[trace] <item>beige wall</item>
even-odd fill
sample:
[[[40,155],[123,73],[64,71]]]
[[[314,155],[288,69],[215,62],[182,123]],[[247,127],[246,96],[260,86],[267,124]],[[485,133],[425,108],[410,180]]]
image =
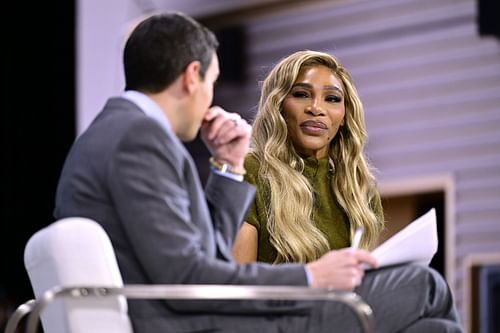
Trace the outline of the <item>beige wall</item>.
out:
[[[252,119],[259,96],[258,83],[279,58],[299,49],[316,49],[333,53],[352,73],[365,106],[369,138],[367,153],[377,169],[381,187],[405,191],[405,187],[419,187],[422,183],[435,181],[446,190],[447,228],[446,242],[450,245],[447,275],[461,311],[465,311],[464,301],[467,258],[485,253],[500,253],[500,140],[500,43],[498,39],[478,36],[476,0],[341,0],[337,1],[290,1],[287,7],[274,7],[270,10],[253,10],[245,0],[238,13],[225,16],[224,1],[218,1],[218,27],[228,24],[243,24],[247,32],[247,80],[243,83],[223,84],[218,87],[217,101],[226,107]],[[79,85],[79,111],[91,113],[81,120],[79,130],[83,128],[106,96],[121,89],[119,49],[124,25],[145,8],[137,8],[138,2],[123,2],[117,5],[119,9],[95,11],[102,3],[96,0],[80,4],[80,52]],[[88,28],[96,23],[109,25],[115,39],[105,39],[107,30]],[[168,1],[151,1],[153,5],[169,7]],[[102,82],[102,86],[90,86],[96,82]],[[113,22],[107,21],[106,17],[113,17]],[[210,10],[207,15],[216,14]]]
[[[476,5],[475,0],[377,0],[373,1],[348,1],[315,3],[306,8],[292,8],[260,17],[251,17],[245,22],[248,34],[248,80],[244,84],[225,87],[218,93],[225,104],[252,117],[258,98],[258,83],[279,58],[299,49],[317,49],[333,53],[350,69],[365,105],[367,125],[370,137],[367,152],[378,171],[378,178],[382,188],[387,184],[403,184],[398,187],[404,191],[405,184],[418,187],[421,181],[436,179],[447,192],[447,250],[447,277],[456,297],[460,310],[465,313],[464,299],[466,270],[464,262],[468,256],[484,253],[500,253],[500,149],[500,43],[498,39],[478,36]]]

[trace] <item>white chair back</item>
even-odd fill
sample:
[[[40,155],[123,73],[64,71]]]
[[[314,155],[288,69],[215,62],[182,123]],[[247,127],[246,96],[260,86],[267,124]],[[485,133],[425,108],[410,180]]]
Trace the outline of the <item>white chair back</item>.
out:
[[[40,296],[47,290],[56,286],[62,287],[77,286],[99,286],[122,287],[123,283],[114,252],[109,238],[103,228],[96,222],[85,218],[74,217],[62,219],[39,231],[30,238],[26,246],[24,256],[25,266],[36,297]],[[111,333],[115,332],[126,333],[132,333],[132,328],[127,312],[127,305],[125,297],[119,296],[105,299],[83,298],[74,298],[59,299],[49,305],[42,315],[42,324],[45,333]]]

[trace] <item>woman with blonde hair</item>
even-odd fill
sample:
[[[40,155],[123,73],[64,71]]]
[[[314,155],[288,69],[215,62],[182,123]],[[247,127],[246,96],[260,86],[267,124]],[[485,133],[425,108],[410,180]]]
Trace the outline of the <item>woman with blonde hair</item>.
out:
[[[240,261],[297,262],[309,262],[317,259],[331,249],[337,249],[349,246],[356,228],[361,227],[364,231],[360,244],[361,248],[372,249],[384,225],[382,208],[371,168],[364,154],[364,147],[367,137],[362,104],[348,72],[334,57],[325,53],[300,50],[280,62],[270,73],[263,83],[259,109],[253,127],[252,150],[246,160],[246,180],[257,186],[257,197],[235,246],[235,255]],[[240,248],[241,237],[258,237],[258,247],[249,246],[248,241]],[[315,86],[321,80],[326,80],[326,84]]]
[[[308,50],[294,53],[280,61],[271,71],[263,83],[259,108],[253,125],[251,150],[245,160],[245,180],[256,186],[256,197],[233,244],[233,256],[237,262],[246,263],[258,261],[277,264],[299,262],[305,264],[309,286],[326,277],[317,275],[317,264],[326,258],[330,259],[331,272],[327,276],[335,282],[330,288],[342,290],[355,290],[372,307],[376,322],[376,332],[462,332],[452,294],[446,282],[438,272],[427,266],[406,264],[364,271],[363,260],[377,261],[369,252],[376,245],[378,237],[384,227],[383,212],[372,169],[363,153],[367,137],[362,104],[349,73],[332,55]],[[350,324],[339,321],[338,331],[351,331],[341,326]],[[357,230],[364,230],[361,239],[356,239]]]

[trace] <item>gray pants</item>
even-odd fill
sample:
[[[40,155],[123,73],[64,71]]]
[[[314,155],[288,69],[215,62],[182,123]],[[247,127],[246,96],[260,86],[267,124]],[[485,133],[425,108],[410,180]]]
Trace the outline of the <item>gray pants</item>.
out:
[[[418,265],[401,265],[366,272],[362,285],[355,290],[373,309],[377,333],[414,332],[434,333],[451,332],[463,332],[449,287],[441,275],[431,268]],[[285,314],[278,316],[216,316],[215,320],[220,328],[212,332],[256,332],[260,333],[269,332],[325,333],[330,332],[361,332],[360,324],[350,309],[337,303],[323,302],[325,303],[311,303],[311,312],[300,315]]]
[[[413,333],[463,332],[457,314],[452,295],[447,284],[441,275],[429,267],[416,265],[401,265],[366,272],[362,285],[355,290],[373,309],[377,333],[394,333],[398,332]],[[288,302],[289,306],[284,306],[272,313],[265,311],[238,311],[238,302],[233,303],[236,312],[223,314],[208,314],[180,313],[167,332],[183,332],[256,333],[326,333],[337,332],[342,333],[361,332],[361,326],[351,309],[342,304],[334,302]],[[157,326],[155,317],[149,315],[147,321],[142,321],[142,326],[135,325],[135,332],[163,332],[164,320],[159,313],[159,323]]]
[[[366,272],[362,285],[355,290],[373,309],[377,333],[412,332],[423,332],[427,333],[442,332],[463,332],[450,289],[441,275],[430,267],[416,265],[402,265]],[[340,318],[333,324],[336,332],[356,332],[355,317],[346,321]],[[331,314],[327,306],[322,309],[317,322],[327,321]],[[316,329],[312,323],[310,332],[332,332],[332,330],[320,328]]]

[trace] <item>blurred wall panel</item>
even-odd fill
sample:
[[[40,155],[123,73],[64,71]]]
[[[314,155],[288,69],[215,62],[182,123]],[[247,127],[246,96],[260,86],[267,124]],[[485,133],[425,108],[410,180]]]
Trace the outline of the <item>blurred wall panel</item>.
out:
[[[85,16],[78,29],[90,29],[89,42],[78,54],[83,57],[79,62],[79,99],[88,105],[79,104],[81,112],[97,112],[104,101],[102,97],[121,90],[121,60],[119,56],[124,33],[132,20],[152,9],[178,9],[194,15],[211,27],[219,29],[238,24],[244,31],[245,81],[229,82],[217,86],[216,102],[252,120],[259,97],[259,83],[280,58],[300,49],[313,49],[331,52],[351,71],[365,106],[369,138],[367,152],[377,170],[380,184],[399,182],[403,184],[423,178],[444,177],[452,182],[453,193],[451,197],[453,210],[448,222],[446,276],[453,289],[460,309],[464,310],[464,260],[471,255],[483,253],[500,253],[500,126],[500,41],[493,36],[480,36],[478,26],[477,0],[403,0],[269,1],[262,6],[246,7],[251,1],[227,1],[219,0],[198,2],[192,7],[193,1],[131,1],[112,5],[118,7],[103,12],[95,11],[96,5],[104,6],[96,0],[87,0],[78,13]],[[98,48],[96,41],[109,34],[114,36]],[[102,29],[87,26],[103,24]],[[80,130],[86,123],[79,123]]]
[[[479,37],[476,20],[476,2],[471,0],[377,0],[313,5],[296,12],[292,10],[248,22],[249,82],[246,88],[247,98],[238,97],[246,106],[241,108],[251,110],[258,96],[258,81],[262,79],[272,65],[283,56],[300,49],[314,49],[331,52],[351,71],[365,106],[369,137],[368,154],[379,172],[379,181],[383,183],[444,174],[453,177],[455,191],[450,230],[446,275],[455,292],[458,303],[463,310],[464,258],[473,253],[500,252],[500,132],[500,42],[495,37]]]
[[[231,86],[217,93],[227,99],[227,103],[247,112],[252,118],[259,95],[259,83],[272,66],[282,57],[296,50],[313,49],[331,52],[349,69],[354,78],[365,107],[369,138],[367,152],[378,171],[378,179],[381,184],[401,181],[402,184],[424,178],[441,176],[452,179],[454,191],[451,204],[452,210],[447,227],[447,249],[446,276],[455,293],[458,305],[463,313],[464,277],[464,259],[471,254],[500,252],[500,130],[500,39],[479,35],[477,23],[477,2],[472,0],[378,0],[316,3],[303,7],[291,7],[276,13],[247,19],[248,56],[247,83],[236,91]]]

